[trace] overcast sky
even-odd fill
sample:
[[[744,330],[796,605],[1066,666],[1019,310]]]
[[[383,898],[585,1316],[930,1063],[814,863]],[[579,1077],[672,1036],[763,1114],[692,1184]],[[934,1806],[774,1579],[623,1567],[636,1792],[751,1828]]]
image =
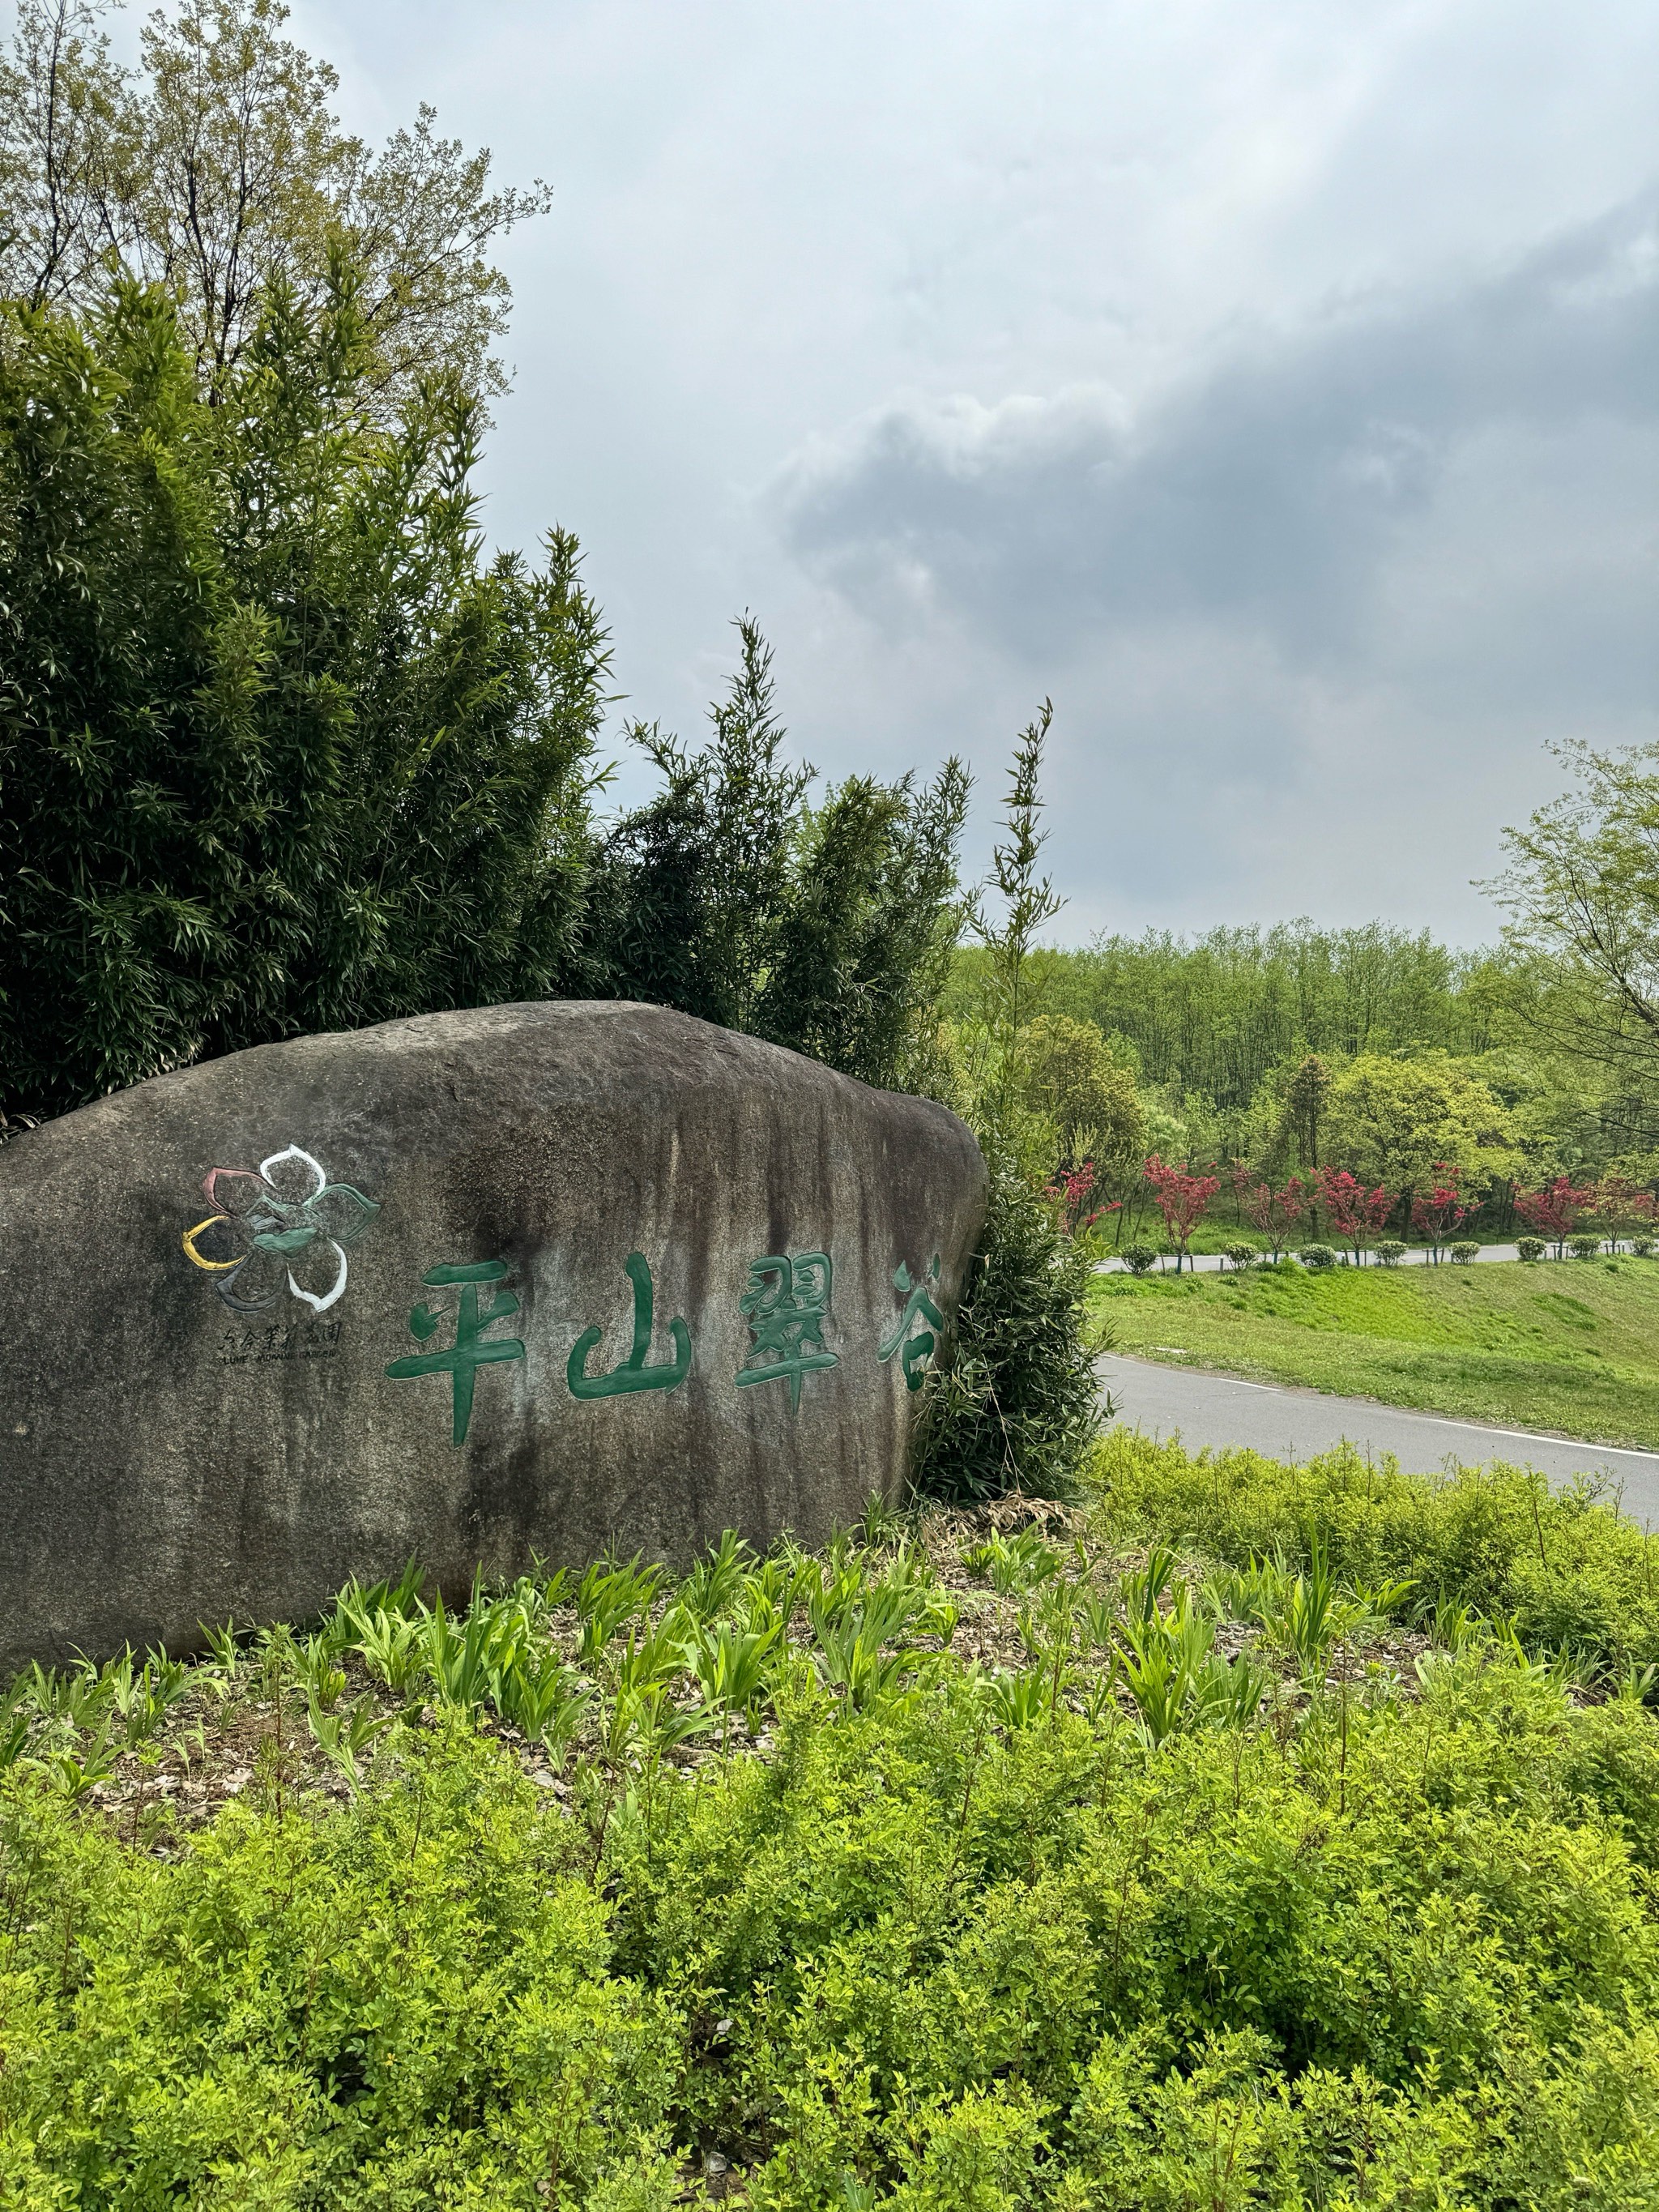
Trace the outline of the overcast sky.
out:
[[[1659,736],[1659,9],[1648,0],[301,0],[294,30],[341,70],[346,119],[379,137],[430,99],[443,126],[494,148],[501,179],[553,185],[555,212],[510,241],[514,380],[485,469],[493,533],[526,544],[555,519],[577,530],[614,629],[623,708],[691,733],[732,659],[729,617],[750,607],[775,645],[783,714],[805,755],[833,775],[967,757],[979,778],[974,851],[981,854],[1012,736],[1047,693],[1056,707],[1048,785],[1064,936],[1310,915],[1336,924],[1383,915],[1473,943],[1492,933],[1492,911],[1468,884],[1498,863],[1498,832],[1559,786],[1551,738],[1632,744]]]

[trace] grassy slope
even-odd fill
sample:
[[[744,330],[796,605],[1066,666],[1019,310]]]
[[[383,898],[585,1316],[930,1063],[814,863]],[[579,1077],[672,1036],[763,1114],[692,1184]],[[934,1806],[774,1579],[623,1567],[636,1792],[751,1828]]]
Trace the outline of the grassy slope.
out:
[[[1290,1268],[1237,1275],[1098,1279],[1097,1297],[1118,1350],[1160,1358],[1188,1354],[1191,1364],[1506,1425],[1550,1429],[1596,1441],[1659,1448],[1659,1263],[1625,1258],[1560,1264],[1489,1263],[1475,1268],[1336,1270],[1322,1276]]]

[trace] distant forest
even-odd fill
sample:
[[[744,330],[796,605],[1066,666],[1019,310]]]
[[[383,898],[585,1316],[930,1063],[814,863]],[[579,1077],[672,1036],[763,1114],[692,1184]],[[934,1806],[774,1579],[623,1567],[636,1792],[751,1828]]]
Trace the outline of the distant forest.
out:
[[[1085,950],[1045,950],[1032,956],[1028,1005],[1041,1025],[1086,1024],[1111,1062],[1133,1081],[1139,1104],[1135,1140],[1171,1159],[1250,1162],[1266,1174],[1318,1164],[1317,1146],[1298,1139],[1291,1098],[1297,1069],[1313,1056],[1339,1091],[1344,1071],[1385,1059],[1441,1066],[1486,1129],[1485,1158],[1506,1218],[1508,1186],[1559,1174],[1596,1176],[1615,1164],[1649,1182],[1659,1178],[1659,1137],[1650,1087],[1635,1061],[1583,1053],[1534,1017],[1555,962],[1510,948],[1455,951],[1429,934],[1382,923],[1332,931],[1302,918],[1267,927],[1219,927],[1189,939],[1165,932],[1100,938]],[[954,1022],[970,1025],[986,988],[983,953],[965,947],[955,956],[944,1010]]]
[[[1498,1041],[1506,999],[1501,957],[1452,951],[1430,936],[1382,924],[1331,932],[1298,920],[1269,927],[1219,927],[1188,941],[1165,932],[1098,939],[1088,950],[1037,953],[1035,994],[1044,1012],[1091,1022],[1146,1085],[1200,1096],[1221,1110],[1246,1109],[1270,1070],[1309,1051],[1335,1058],[1432,1046],[1460,1056],[1483,1055]],[[959,955],[950,1011],[966,1014],[978,996],[977,952]]]

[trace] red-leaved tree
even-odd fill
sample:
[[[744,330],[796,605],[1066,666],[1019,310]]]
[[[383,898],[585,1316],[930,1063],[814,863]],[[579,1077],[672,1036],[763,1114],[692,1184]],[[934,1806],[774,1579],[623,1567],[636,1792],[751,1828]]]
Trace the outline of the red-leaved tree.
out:
[[[1517,1193],[1515,1202],[1516,1212],[1525,1222],[1544,1237],[1554,1242],[1556,1259],[1562,1258],[1566,1238],[1571,1234],[1582,1210],[1589,1203],[1594,1194],[1590,1188],[1575,1188],[1563,1174],[1539,1191],[1532,1194]]]
[[[1432,1172],[1436,1181],[1429,1191],[1415,1198],[1411,1211],[1411,1224],[1428,1242],[1434,1263],[1439,1264],[1441,1247],[1472,1211],[1458,1187],[1458,1171],[1444,1162],[1435,1163]]]
[[[1192,1175],[1184,1162],[1180,1167],[1164,1164],[1156,1152],[1145,1163],[1144,1176],[1152,1188],[1154,1199],[1176,1253],[1178,1274],[1188,1255],[1188,1241],[1219,1186],[1219,1178],[1213,1175]]]
[[[1267,1240],[1273,1261],[1277,1261],[1289,1237],[1307,1210],[1309,1189],[1299,1176],[1292,1176],[1285,1186],[1277,1191],[1265,1180],[1241,1192],[1243,1216]]]
[[[1234,1195],[1236,1221],[1242,1226],[1245,1218],[1244,1207],[1254,1184],[1254,1172],[1247,1162],[1235,1158],[1229,1164],[1229,1176]]]
[[[1394,1195],[1380,1185],[1370,1190],[1347,1170],[1335,1170],[1328,1167],[1320,1169],[1318,1181],[1319,1197],[1334,1229],[1352,1248],[1356,1264],[1362,1264],[1364,1246],[1385,1224],[1395,1202]]]
[[[1616,1253],[1620,1240],[1651,1228],[1655,1219],[1655,1201],[1650,1191],[1623,1175],[1611,1172],[1600,1178],[1593,1194],[1594,1209],[1598,1224],[1607,1239],[1610,1250]]]
[[[1095,1192],[1096,1170],[1093,1160],[1085,1160],[1075,1170],[1062,1170],[1046,1188],[1045,1194],[1057,1207],[1060,1224],[1070,1236],[1084,1233],[1105,1214],[1121,1210],[1121,1201],[1113,1201],[1090,1207],[1090,1201]]]

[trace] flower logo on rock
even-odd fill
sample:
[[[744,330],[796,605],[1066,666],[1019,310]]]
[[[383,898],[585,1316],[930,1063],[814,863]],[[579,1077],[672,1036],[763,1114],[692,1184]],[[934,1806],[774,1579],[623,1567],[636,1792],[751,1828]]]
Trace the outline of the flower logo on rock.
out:
[[[345,1290],[348,1274],[347,1247],[361,1237],[380,1207],[350,1185],[330,1182],[322,1166],[313,1156],[293,1144],[262,1161],[258,1170],[216,1167],[204,1178],[203,1189],[216,1212],[182,1234],[183,1250],[194,1266],[215,1276],[220,1297],[235,1311],[268,1309],[286,1290],[319,1314],[334,1305]]]

